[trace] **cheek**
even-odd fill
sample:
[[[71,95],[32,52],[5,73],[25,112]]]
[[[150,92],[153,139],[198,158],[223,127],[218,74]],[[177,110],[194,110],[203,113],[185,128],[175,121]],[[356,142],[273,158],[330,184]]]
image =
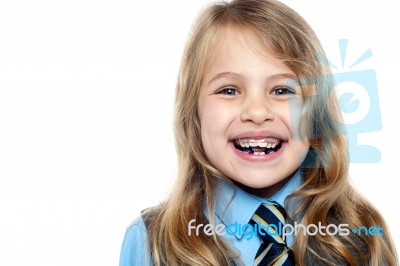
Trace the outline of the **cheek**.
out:
[[[290,127],[291,137],[295,150],[299,157],[300,162],[301,164],[309,150],[310,146],[309,140],[307,135],[305,132],[304,122],[306,122],[302,116],[303,109],[304,107],[304,103],[303,99],[299,97],[298,99],[293,99],[293,101],[289,101],[288,124]]]
[[[295,99],[291,101],[290,100],[287,106],[282,119],[290,130],[291,133],[291,137],[298,140],[305,140],[305,135],[302,139],[301,135],[302,117],[303,101],[300,99]]]
[[[204,103],[200,109],[199,115],[201,128],[201,136],[202,140],[205,150],[207,150],[207,147],[211,145],[215,146],[226,141],[226,133],[229,126],[234,116],[230,110],[228,106],[222,104],[214,101],[209,101]]]
[[[221,102],[215,101],[211,101],[205,102],[202,106],[200,115],[200,120],[201,126],[202,128],[206,128],[208,130],[215,128],[221,128],[225,126],[232,118],[233,116],[228,105],[224,104],[219,103]]]
[[[294,141],[296,142],[292,142],[290,146],[290,153],[288,153],[290,158],[291,158],[290,161],[294,163],[296,166],[297,167],[301,166],[305,159],[309,151],[309,143],[306,141]]]

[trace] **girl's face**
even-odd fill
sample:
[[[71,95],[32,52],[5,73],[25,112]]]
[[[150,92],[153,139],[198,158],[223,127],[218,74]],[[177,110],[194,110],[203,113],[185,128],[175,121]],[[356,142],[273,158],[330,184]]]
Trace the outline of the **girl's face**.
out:
[[[198,101],[198,110],[201,126],[201,140],[207,156],[213,166],[252,193],[265,197],[271,196],[278,190],[296,170],[303,161],[309,149],[309,141],[300,137],[300,126],[299,119],[303,104],[303,93],[301,87],[295,84],[296,76],[283,62],[261,48],[253,36],[232,27],[226,27],[222,37],[213,52],[213,56],[209,62],[204,74]]]

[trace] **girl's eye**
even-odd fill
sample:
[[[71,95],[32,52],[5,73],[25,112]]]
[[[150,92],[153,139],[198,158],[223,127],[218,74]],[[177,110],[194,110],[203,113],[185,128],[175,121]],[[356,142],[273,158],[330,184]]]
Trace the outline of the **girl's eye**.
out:
[[[231,87],[226,87],[228,88],[224,88],[220,90],[217,92],[218,94],[233,95],[238,95],[239,93],[240,92],[236,89]]]
[[[273,89],[272,94],[275,95],[282,95],[295,94],[295,91],[292,89],[287,87],[281,86],[280,86]]]

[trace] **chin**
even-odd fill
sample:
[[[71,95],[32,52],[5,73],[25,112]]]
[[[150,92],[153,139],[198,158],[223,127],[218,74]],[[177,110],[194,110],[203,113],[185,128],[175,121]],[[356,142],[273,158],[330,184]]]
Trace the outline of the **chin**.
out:
[[[263,175],[258,174],[254,174],[248,173],[241,177],[235,177],[230,179],[240,187],[252,194],[259,195],[257,196],[267,197],[271,196],[281,188],[293,174],[289,174],[280,176],[276,176],[276,172],[273,174],[269,174],[264,172]],[[252,178],[244,178],[250,176]]]

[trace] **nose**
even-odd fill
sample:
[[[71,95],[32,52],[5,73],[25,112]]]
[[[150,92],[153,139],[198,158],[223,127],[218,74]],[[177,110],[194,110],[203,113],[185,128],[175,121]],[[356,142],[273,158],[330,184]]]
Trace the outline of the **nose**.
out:
[[[241,113],[241,120],[244,122],[249,121],[259,125],[269,120],[272,121],[274,120],[274,114],[270,104],[268,102],[265,98],[259,95],[260,96],[254,96],[253,98],[247,99],[244,105],[244,107]]]

